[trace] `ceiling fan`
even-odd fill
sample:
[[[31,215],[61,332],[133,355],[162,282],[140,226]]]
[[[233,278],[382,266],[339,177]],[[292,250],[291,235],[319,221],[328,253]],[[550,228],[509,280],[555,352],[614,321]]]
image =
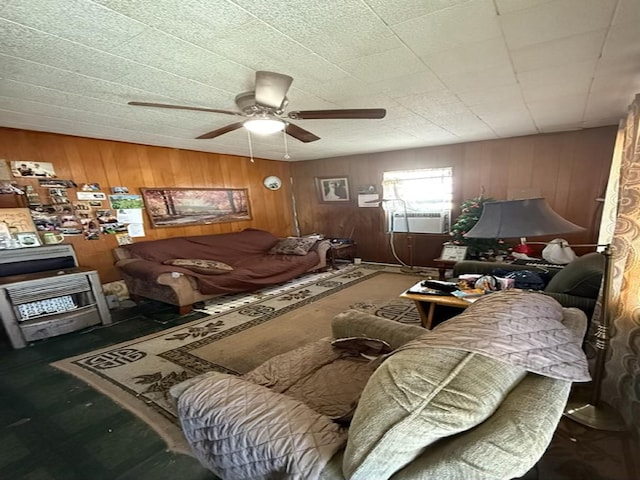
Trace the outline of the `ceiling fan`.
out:
[[[281,118],[288,103],[286,95],[293,80],[290,76],[274,72],[264,71],[256,71],[255,90],[238,94],[234,100],[240,111],[225,110],[199,107],[131,101],[128,105],[198,111],[216,113],[246,117],[243,121],[237,122],[201,135],[196,139],[211,139],[236,130],[243,127],[254,133],[263,134],[273,133],[284,130],[287,134],[305,143],[311,142],[321,139],[318,136],[288,121]],[[386,110],[381,108],[370,109],[348,109],[291,111],[287,113],[288,118],[298,120],[327,119],[382,119],[386,114]]]

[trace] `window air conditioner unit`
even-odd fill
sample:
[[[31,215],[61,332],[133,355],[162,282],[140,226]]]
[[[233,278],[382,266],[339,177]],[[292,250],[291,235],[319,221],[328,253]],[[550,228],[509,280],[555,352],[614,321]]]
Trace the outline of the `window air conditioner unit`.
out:
[[[389,216],[390,225],[389,230],[393,232],[426,233],[447,233],[449,230],[449,223],[450,213],[447,211],[440,211],[436,212],[415,212],[407,213],[405,218],[405,212],[391,212]]]

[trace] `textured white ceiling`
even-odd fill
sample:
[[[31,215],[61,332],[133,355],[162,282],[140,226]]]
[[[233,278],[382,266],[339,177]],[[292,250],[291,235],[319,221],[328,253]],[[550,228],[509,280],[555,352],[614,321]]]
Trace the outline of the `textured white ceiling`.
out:
[[[386,107],[388,116],[381,120],[301,120],[292,122],[320,136],[322,140],[305,144],[288,137],[288,149],[292,161],[411,148],[617,124],[640,87],[640,0],[136,0],[0,0],[0,126],[19,128],[211,152],[249,155],[249,143],[244,128],[211,140],[194,140],[201,134],[237,121],[239,117],[214,113],[190,112],[128,106],[130,100],[235,110],[234,95],[252,89],[256,70],[276,71],[294,77],[287,110]],[[252,138],[255,157],[284,160],[283,135]]]

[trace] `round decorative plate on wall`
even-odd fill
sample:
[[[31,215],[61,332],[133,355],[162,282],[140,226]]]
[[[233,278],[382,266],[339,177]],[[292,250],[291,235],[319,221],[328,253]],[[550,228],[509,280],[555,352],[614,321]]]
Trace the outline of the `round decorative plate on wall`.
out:
[[[263,183],[266,188],[272,190],[277,190],[281,188],[282,184],[282,182],[280,178],[276,176],[269,176],[264,179]]]

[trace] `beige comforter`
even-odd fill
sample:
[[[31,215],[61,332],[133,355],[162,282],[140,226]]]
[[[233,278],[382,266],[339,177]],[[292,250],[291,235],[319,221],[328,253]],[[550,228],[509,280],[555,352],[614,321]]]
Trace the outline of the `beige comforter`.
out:
[[[563,308],[556,300],[541,293],[506,290],[485,296],[471,305],[461,314],[441,324],[421,337],[406,344],[396,351],[412,348],[447,348],[479,353],[504,362],[522,367],[531,372],[553,378],[578,382],[585,382],[591,379],[586,358],[581,346],[584,334],[584,328],[576,335],[574,326],[564,326],[563,321]]]

